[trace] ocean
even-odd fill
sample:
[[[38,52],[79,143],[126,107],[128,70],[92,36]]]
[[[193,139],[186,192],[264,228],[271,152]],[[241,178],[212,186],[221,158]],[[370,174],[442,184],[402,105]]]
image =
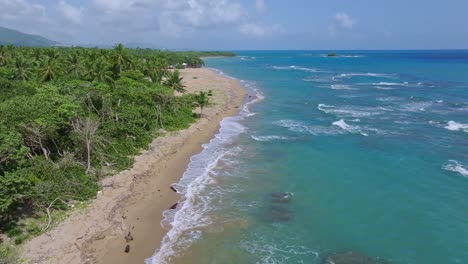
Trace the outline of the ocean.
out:
[[[348,263],[360,258],[372,263],[416,264],[468,263],[468,50],[440,51],[337,51],[343,56],[329,57],[322,51],[237,51],[238,57],[206,59],[206,67],[213,68],[230,77],[238,79],[249,92],[249,99],[239,116],[223,119],[219,134],[194,157],[177,188],[184,198],[177,210],[166,211],[163,224],[170,230],[161,247],[146,263],[223,263],[327,263],[327,258],[339,264]]]

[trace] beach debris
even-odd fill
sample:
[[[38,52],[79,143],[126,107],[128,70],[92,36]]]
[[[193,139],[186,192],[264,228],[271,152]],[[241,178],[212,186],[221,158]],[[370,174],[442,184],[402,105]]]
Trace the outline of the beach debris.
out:
[[[381,260],[372,258],[357,252],[349,251],[347,252],[341,252],[330,255],[323,260],[321,264],[384,264],[387,262],[382,262]]]
[[[287,192],[275,192],[270,194],[273,202],[278,203],[288,203],[290,202],[292,198],[292,194]]]
[[[176,203],[170,207],[171,210],[176,209],[178,204],[179,203]]]
[[[125,253],[129,253],[130,251],[130,245],[126,245],[126,246],[124,250]]]
[[[130,231],[129,231],[127,235],[126,234],[125,239],[127,243],[131,241],[133,241],[133,237]]]
[[[175,192],[177,193],[177,190],[172,186],[170,186],[170,189]]]

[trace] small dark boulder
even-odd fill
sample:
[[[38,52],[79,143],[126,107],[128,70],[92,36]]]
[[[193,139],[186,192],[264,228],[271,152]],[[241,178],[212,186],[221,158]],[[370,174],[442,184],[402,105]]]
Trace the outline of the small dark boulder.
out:
[[[176,204],[172,205],[169,209],[173,210],[177,208],[178,203],[174,203]]]
[[[327,57],[337,57],[338,55],[339,54],[333,52],[328,54],[327,53]]]
[[[126,245],[125,249],[124,250],[125,253],[129,253],[130,249],[130,245]]]

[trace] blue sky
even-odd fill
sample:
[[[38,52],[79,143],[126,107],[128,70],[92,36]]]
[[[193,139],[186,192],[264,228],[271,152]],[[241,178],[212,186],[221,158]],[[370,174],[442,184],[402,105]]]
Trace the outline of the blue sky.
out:
[[[204,49],[396,49],[431,49],[468,48],[468,0],[462,0],[323,0],[128,0],[0,0],[0,26],[17,29],[29,33],[40,34],[51,39],[70,44],[88,44],[139,43],[162,48]]]

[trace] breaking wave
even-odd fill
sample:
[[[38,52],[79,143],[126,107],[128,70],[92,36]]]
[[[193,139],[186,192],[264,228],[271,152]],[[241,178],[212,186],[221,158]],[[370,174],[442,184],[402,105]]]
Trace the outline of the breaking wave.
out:
[[[460,163],[459,161],[453,160],[449,160],[448,164],[447,164],[444,166],[442,168],[449,171],[456,172],[460,174],[465,177],[468,177],[468,166],[465,165]]]
[[[451,131],[460,131],[467,132],[468,134],[468,124],[456,123],[458,122],[453,121],[449,121],[445,127],[447,129]]]

